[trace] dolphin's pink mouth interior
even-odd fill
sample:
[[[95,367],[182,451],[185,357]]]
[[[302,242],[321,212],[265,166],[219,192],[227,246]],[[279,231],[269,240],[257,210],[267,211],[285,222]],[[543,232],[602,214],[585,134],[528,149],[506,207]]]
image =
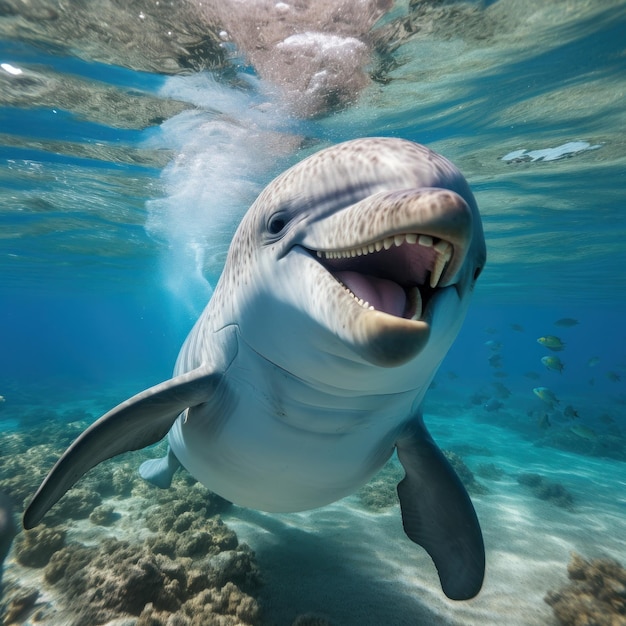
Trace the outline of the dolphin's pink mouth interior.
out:
[[[410,233],[397,235],[352,249],[336,250],[319,250],[315,252],[317,259],[346,289],[363,307],[378,310],[397,317],[416,320],[421,318],[453,254],[453,247],[449,242],[429,236]]]

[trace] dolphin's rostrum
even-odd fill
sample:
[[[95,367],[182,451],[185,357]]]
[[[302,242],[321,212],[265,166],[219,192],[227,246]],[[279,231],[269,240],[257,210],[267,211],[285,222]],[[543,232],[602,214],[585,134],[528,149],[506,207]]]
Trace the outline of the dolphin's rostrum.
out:
[[[463,176],[448,160],[420,145],[400,139],[370,138],[346,142],[320,151],[280,175],[260,195],[242,221],[232,241],[224,269],[213,296],[181,348],[173,378],[124,401],[95,422],[67,449],[38,490],[22,518],[26,529],[36,525],[55,502],[89,469],[109,457],[153,444],[168,433],[170,450],[166,458],[145,462],[140,470],[145,479],[166,488],[180,463],[208,489],[237,504],[272,512],[298,511],[326,505],[355,491],[376,473],[396,450],[407,475],[398,486],[404,528],[409,538],[426,549],[436,565],[444,592],[452,599],[469,599],[481,589],[485,564],[483,540],[474,508],[461,482],[424,427],[420,408],[427,388],[462,324],[473,287],[487,256],[476,202]]]

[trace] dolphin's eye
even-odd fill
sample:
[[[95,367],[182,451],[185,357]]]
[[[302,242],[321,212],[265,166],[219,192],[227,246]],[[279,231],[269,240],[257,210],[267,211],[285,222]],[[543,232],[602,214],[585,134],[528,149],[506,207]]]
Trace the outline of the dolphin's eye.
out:
[[[284,212],[276,213],[270,217],[267,224],[267,228],[270,234],[274,235],[278,235],[284,230],[286,226],[288,221],[287,217]]]

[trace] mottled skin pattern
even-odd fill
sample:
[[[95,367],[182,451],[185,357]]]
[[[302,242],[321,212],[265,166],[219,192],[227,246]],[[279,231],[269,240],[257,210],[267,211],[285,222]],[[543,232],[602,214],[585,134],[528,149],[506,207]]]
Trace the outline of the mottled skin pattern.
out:
[[[271,254],[280,260],[295,245],[306,245],[317,250],[348,248],[400,231],[407,231],[417,222],[417,232],[426,232],[421,223],[430,223],[429,232],[444,232],[449,241],[458,225],[451,221],[440,201],[442,196],[429,201],[426,196],[418,219],[413,205],[402,198],[418,188],[427,196],[429,188],[447,189],[456,192],[468,205],[473,215],[471,253],[474,265],[467,263],[466,272],[484,264],[485,254],[482,230],[475,201],[465,179],[451,162],[421,145],[401,140],[382,138],[370,138],[342,143],[308,158],[275,179],[260,195],[245,216],[232,241],[224,271],[209,305],[198,321],[180,353],[175,373],[192,370],[203,362],[212,362],[216,355],[207,355],[206,350],[211,343],[202,338],[240,318],[253,296],[263,255]],[[302,295],[310,310],[323,316],[324,324],[335,332],[340,328],[353,326],[354,308],[334,281],[315,268],[314,288]],[[296,216],[287,235],[276,242],[265,232],[268,219],[276,213]],[[369,203],[361,201],[382,192],[396,192],[396,201],[381,205],[374,196]],[[472,276],[456,276],[466,290]],[[340,209],[360,202],[359,206],[348,214]],[[463,259],[453,258],[453,270],[458,270]],[[439,209],[444,223],[439,228],[435,222]],[[455,271],[448,270],[443,278],[449,282]],[[232,298],[233,291],[239,293],[245,300]]]
[[[243,219],[233,239],[222,276],[212,298],[181,349],[172,379],[138,394],[105,414],[78,438],[55,465],[24,514],[24,527],[32,527],[81,475],[103,459],[156,442],[169,430],[170,455],[141,465],[142,476],[160,487],[167,487],[179,463],[209,489],[240,505],[276,513],[317,508],[350,494],[372,477],[396,450],[407,475],[398,487],[405,530],[410,539],[423,546],[434,560],[446,595],[459,600],[478,594],[484,575],[484,549],[479,524],[467,492],[422,423],[421,404],[427,388],[463,322],[475,281],[485,263],[485,245],[477,206],[465,179],[449,161],[420,145],[397,139],[361,139],[334,146],[309,157],[277,178],[263,191]]]
[[[457,333],[466,310],[476,269],[484,264],[484,243],[476,206],[465,180],[450,162],[422,146],[402,140],[373,138],[347,142],[312,155],[277,178],[264,190],[243,219],[232,241],[225,268],[213,297],[182,349],[174,373],[179,374],[207,364],[222,371],[227,370],[230,395],[239,398],[235,413],[246,418],[231,417],[219,433],[205,422],[215,423],[214,415],[193,408],[170,432],[170,443],[176,456],[202,483],[237,503],[270,511],[290,511],[322,506],[352,492],[372,476],[393,452],[393,443],[407,420],[417,413],[427,386]],[[423,321],[406,320],[362,308],[309,251],[349,248],[399,232],[417,232],[443,237],[454,244],[454,255],[439,284],[455,284],[432,297]],[[298,479],[329,474],[308,492]],[[274,235],[269,224],[279,218],[285,226]],[[258,443],[265,442],[277,464],[266,463],[267,450]],[[340,432],[342,437],[331,446],[327,437]],[[268,417],[259,398],[267,398]],[[255,432],[254,440],[246,442],[246,432]],[[289,432],[281,438],[276,432],[284,427]],[[289,446],[300,452],[292,460]],[[284,409],[285,397],[290,399],[290,410]],[[296,427],[300,438],[288,430]],[[312,433],[326,437],[319,442]]]

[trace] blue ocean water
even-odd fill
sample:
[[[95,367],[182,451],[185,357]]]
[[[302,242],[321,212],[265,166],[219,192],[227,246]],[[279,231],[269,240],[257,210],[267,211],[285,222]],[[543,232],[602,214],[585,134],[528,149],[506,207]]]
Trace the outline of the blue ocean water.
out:
[[[545,5],[531,0],[467,3],[397,3],[377,26],[390,29],[378,42],[367,70],[374,78],[346,104],[311,117],[297,116],[234,42],[225,46],[229,66],[168,66],[172,51],[164,48],[161,72],[111,29],[110,36],[90,39],[61,30],[66,16],[44,20],[9,1],[0,31],[0,406],[0,488],[11,489],[8,463],[14,434],[36,437],[74,422],[93,419],[127,397],[170,376],[180,345],[213,291],[235,226],[260,190],[280,171],[321,147],[363,136],[399,137],[423,143],[452,160],[470,181],[483,218],[489,258],[462,331],[439,371],[425,403],[426,420],[440,446],[457,452],[489,491],[472,495],[484,530],[488,566],[485,586],[477,600],[457,605],[442,598],[431,563],[421,555],[408,558],[397,511],[364,512],[351,500],[308,515],[272,516],[249,511],[227,512],[223,518],[256,553],[265,585],[259,593],[264,617],[240,623],[291,624],[299,614],[317,613],[333,624],[561,624],[542,597],[566,584],[571,552],[626,562],[626,272],[625,40],[626,1],[591,3],[580,0]],[[529,472],[564,486],[573,495],[573,511],[535,496],[516,479]],[[6,604],[19,589],[43,583],[11,555],[5,564]],[[71,623],[72,618],[49,607],[63,606],[63,592],[50,586],[41,603],[43,624]],[[85,29],[102,18],[96,5],[72,4]],[[154,7],[130,3],[129,14],[150,13],[163,32],[170,27]],[[95,532],[69,523],[69,536],[97,544]],[[558,336],[565,348],[553,352],[536,341],[548,335]],[[541,357],[558,357],[563,370],[548,369]],[[557,399],[547,403],[532,390],[546,387]],[[125,539],[129,531],[123,525],[104,534]],[[127,22],[144,38],[147,21]],[[22,492],[15,487],[16,511],[22,511]],[[487,465],[494,465],[501,478],[487,475]],[[32,623],[28,610],[15,623]]]

